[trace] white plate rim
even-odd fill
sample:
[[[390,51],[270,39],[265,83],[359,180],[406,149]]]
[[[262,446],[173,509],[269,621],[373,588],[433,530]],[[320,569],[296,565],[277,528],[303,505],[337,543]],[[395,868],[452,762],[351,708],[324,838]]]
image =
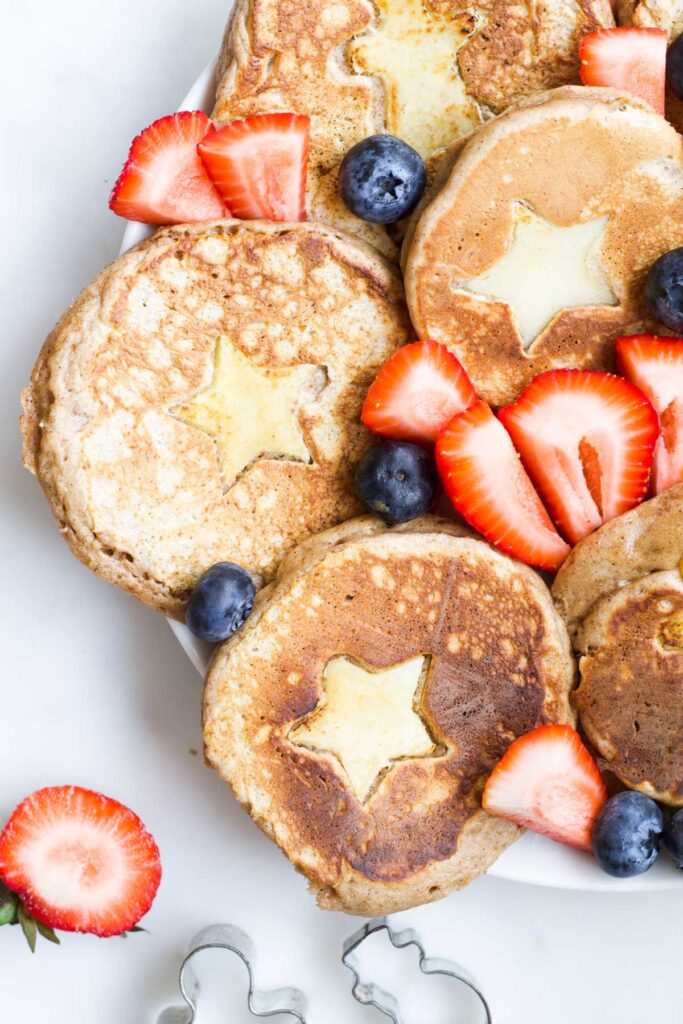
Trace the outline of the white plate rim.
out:
[[[663,855],[650,871],[638,877],[622,880],[612,878],[601,871],[589,855],[563,846],[534,833],[527,833],[504,853],[488,870],[487,875],[508,881],[569,890],[610,892],[617,893],[683,889],[683,871],[677,871]],[[218,61],[216,57],[208,63],[190,89],[177,110],[203,110],[210,114],[213,105]],[[211,651],[210,646],[195,638],[184,624],[168,619],[168,623],[185,653],[199,674],[204,677]],[[124,233],[120,250],[121,254],[151,234],[154,230],[143,224],[129,223]]]

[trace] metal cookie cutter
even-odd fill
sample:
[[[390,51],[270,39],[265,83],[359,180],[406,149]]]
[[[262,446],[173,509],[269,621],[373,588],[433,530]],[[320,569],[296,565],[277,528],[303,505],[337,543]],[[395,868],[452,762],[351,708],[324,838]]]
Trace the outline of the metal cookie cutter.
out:
[[[247,969],[249,983],[247,1003],[250,1012],[257,1017],[266,1017],[280,1014],[289,1016],[300,1024],[306,1024],[305,1015],[307,1008],[307,999],[299,989],[288,987],[270,991],[261,990],[256,987],[254,975],[255,949],[249,937],[237,927],[225,924],[216,924],[203,929],[191,940],[190,949],[181,966],[179,976],[180,990],[185,1004],[166,1008],[158,1015],[157,1024],[193,1024],[196,1018],[199,983],[193,969],[193,960],[206,949],[222,949],[240,958]]]
[[[375,984],[362,982],[358,963],[357,950],[368,937],[379,931],[385,931],[392,945],[398,950],[412,945],[417,949],[419,958],[418,967],[424,975],[444,975],[456,982],[464,985],[476,995],[483,1011],[482,1020],[487,1024],[492,1024],[492,1016],[486,999],[474,980],[459,966],[447,960],[427,956],[421,941],[413,929],[393,930],[386,916],[368,921],[364,926],[346,940],[343,947],[342,962],[354,975],[353,995],[358,1002],[374,1007],[390,1018],[393,1024],[402,1024],[399,1002],[392,994],[385,991]]]

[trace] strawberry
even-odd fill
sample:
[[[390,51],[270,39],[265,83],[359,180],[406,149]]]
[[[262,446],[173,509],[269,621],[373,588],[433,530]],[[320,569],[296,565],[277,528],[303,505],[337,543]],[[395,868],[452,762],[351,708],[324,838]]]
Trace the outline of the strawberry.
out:
[[[607,799],[608,793],[598,767],[575,730],[570,725],[545,725],[523,735],[513,742],[488,779],[482,797],[482,805],[489,814],[505,818],[557,841],[590,851],[592,827],[600,809]]]
[[[569,547],[558,534],[522,466],[508,434],[485,402],[476,401],[470,408],[456,416],[438,436],[436,444],[437,465],[448,497],[458,512],[491,543],[522,561],[550,570],[556,570],[569,552]]]
[[[608,520],[634,507],[646,495],[658,427],[656,413],[643,393],[627,381],[608,373],[563,369],[548,371],[537,376],[514,403],[500,410],[499,417],[510,434],[528,472],[563,536],[574,544]]]
[[[652,404],[658,414],[660,435],[655,446],[652,478],[654,492],[658,494],[683,480],[683,338],[659,337],[648,335],[636,335],[616,339],[617,364],[621,373],[642,391]]]
[[[159,225],[205,221],[230,216],[197,155],[197,144],[213,129],[207,115],[200,111],[184,111],[158,119],[133,140],[127,161],[111,195],[109,206],[114,213],[130,220]]]
[[[58,786],[36,791],[17,807],[0,835],[0,875],[8,888],[19,896],[21,912],[41,926],[108,936],[131,930],[151,906],[160,882],[161,870],[157,846],[137,816],[123,805],[98,793],[75,786]]]
[[[667,31],[655,28],[620,27],[595,31],[583,36],[579,49],[581,82],[588,86],[607,86],[632,93],[647,102],[659,113],[664,114],[665,80],[667,45]]]
[[[465,371],[455,356],[444,346],[434,341],[424,341],[406,345],[397,351],[384,365],[368,391],[360,417],[367,428],[390,439],[432,444],[440,431],[458,413],[466,409],[476,401],[475,391]]]
[[[257,115],[233,122],[199,142],[198,152],[210,177],[234,216],[243,219],[265,219],[273,221],[302,221],[306,219],[305,204],[306,179],[309,150],[310,117],[289,113],[274,113]]]

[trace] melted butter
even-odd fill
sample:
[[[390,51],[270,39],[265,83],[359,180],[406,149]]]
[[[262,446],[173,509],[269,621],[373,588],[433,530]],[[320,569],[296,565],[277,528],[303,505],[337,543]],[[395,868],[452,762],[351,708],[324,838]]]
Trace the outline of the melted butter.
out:
[[[483,23],[483,17],[471,10],[453,15],[436,13],[419,0],[375,0],[379,14],[377,24],[366,33],[352,41],[346,53],[355,72],[378,76],[384,84],[386,99],[386,131],[407,142],[425,157],[476,127],[482,120],[478,107],[468,96],[457,66],[457,52]]]
[[[383,670],[369,671],[344,656],[338,656],[328,662],[323,675],[323,696],[317,708],[289,733],[289,739],[294,744],[311,750],[333,754],[340,762],[358,799],[363,802],[370,792],[379,773],[397,758],[430,756],[435,750],[435,745],[423,721],[414,709],[414,700],[427,659],[420,656]]]
[[[219,337],[216,347],[213,379],[210,385],[191,399],[171,411],[177,418],[207,433],[216,440],[224,483],[229,487],[244,468],[263,455],[277,456],[310,463],[311,459],[298,419],[298,411],[303,390],[313,384],[319,368],[306,364],[290,367],[257,366],[225,337]]]
[[[617,300],[606,281],[598,260],[598,250],[608,222],[607,216],[568,226],[556,225],[537,215],[520,201],[515,206],[515,226],[509,249],[498,261],[478,276],[460,282],[455,286],[510,305],[526,349],[558,313],[568,308],[617,304]]]

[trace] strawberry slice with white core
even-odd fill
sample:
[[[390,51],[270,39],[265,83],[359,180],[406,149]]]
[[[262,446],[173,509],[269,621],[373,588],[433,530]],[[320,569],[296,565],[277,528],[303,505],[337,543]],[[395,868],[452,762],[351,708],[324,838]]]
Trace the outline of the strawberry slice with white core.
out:
[[[306,220],[305,201],[306,181],[309,150],[310,120],[308,116],[289,113],[259,114],[235,121],[204,139],[198,146],[198,152],[211,179],[234,216],[241,219],[263,219],[281,222],[293,222]]]
[[[118,802],[93,791],[72,786],[46,788],[35,792],[17,807],[0,836],[0,875],[8,887],[17,893],[28,912],[37,920],[54,928],[91,933],[101,936],[119,934],[132,928],[149,909],[156,894],[161,876],[159,853],[154,840],[134,813]]]
[[[557,841],[590,851],[592,828],[598,813],[608,796],[607,789],[596,764],[575,730],[568,725],[545,725],[537,728],[514,741],[489,777],[482,796],[482,805],[489,814],[505,818]]]
[[[608,373],[564,369],[538,374],[516,402],[499,410],[499,418],[507,429],[527,471],[563,536],[574,544],[606,522],[637,505],[647,492],[654,448],[658,433],[657,414],[645,395],[629,382]]]
[[[213,128],[206,114],[200,111],[184,111],[158,119],[133,140],[127,161],[111,195],[109,206],[114,213],[127,219],[156,225],[198,222],[227,217],[229,213],[209,177],[197,153],[197,145]]]
[[[647,102],[659,113],[664,114],[667,43],[667,31],[655,28],[619,27],[595,31],[584,36],[579,47],[580,73],[582,84],[589,86],[610,87],[631,93]]]
[[[436,444],[436,462],[446,493],[456,510],[489,541],[500,549],[524,562],[549,570],[556,570],[571,550],[555,529],[516,453],[509,435],[485,402],[477,401],[470,408],[456,416],[439,435]]]
[[[616,339],[617,364],[620,372],[646,395],[658,414],[660,434],[655,446],[652,479],[654,493],[658,494],[683,480],[683,339],[648,335],[635,335]]]
[[[455,356],[445,346],[429,340],[405,345],[386,362],[368,391],[360,417],[367,428],[380,435],[391,439],[426,444],[433,444],[438,434],[456,414],[466,409],[476,401],[475,391],[465,371]]]

